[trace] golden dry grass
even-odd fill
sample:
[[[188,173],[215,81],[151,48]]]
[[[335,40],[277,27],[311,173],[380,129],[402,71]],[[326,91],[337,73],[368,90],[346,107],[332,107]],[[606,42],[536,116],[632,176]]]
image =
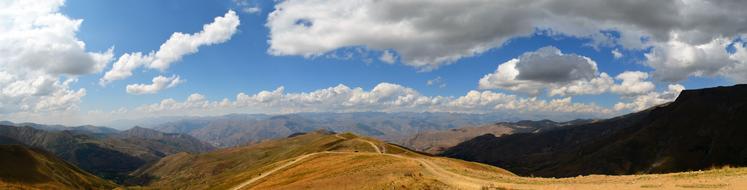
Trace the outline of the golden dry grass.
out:
[[[198,155],[181,154],[166,158],[160,164],[153,167],[151,173],[162,175],[155,184],[146,188],[167,189],[358,189],[549,189],[553,190],[570,189],[744,189],[747,185],[747,168],[725,168],[706,171],[665,174],[619,176],[595,175],[561,179],[521,177],[499,168],[483,164],[447,158],[428,156],[394,145],[368,138],[347,133],[336,135],[310,134],[283,140],[270,141],[246,147],[229,149]],[[233,166],[216,173],[207,173],[219,165],[225,165],[229,163]]]

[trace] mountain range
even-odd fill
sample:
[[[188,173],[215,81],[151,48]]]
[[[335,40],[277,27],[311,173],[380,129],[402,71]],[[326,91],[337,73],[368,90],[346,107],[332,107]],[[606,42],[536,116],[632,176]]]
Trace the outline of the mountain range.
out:
[[[193,126],[173,124],[160,126],[186,133],[191,131],[227,129],[224,136],[250,129],[262,131],[260,140],[251,139],[223,148],[217,148],[187,134],[161,132],[150,128],[136,127],[123,131],[102,130],[97,127],[79,128],[61,128],[42,125],[26,126],[0,125],[0,189],[110,189],[115,188],[138,189],[331,189],[649,189],[713,188],[738,189],[747,185],[747,119],[747,84],[734,86],[683,91],[675,101],[638,112],[604,120],[577,120],[566,122],[556,122],[548,120],[480,124],[483,120],[470,117],[434,118],[447,116],[436,114],[380,114],[376,113],[261,115],[227,115],[233,119],[203,118],[205,123]],[[392,138],[409,139],[407,146],[352,132],[334,133],[334,128],[357,130]],[[412,133],[395,135],[396,129]]]
[[[507,169],[520,175],[527,175],[553,177],[566,177],[593,174],[616,174],[661,173],[698,170],[726,166],[747,166],[747,108],[747,84],[728,87],[720,87],[683,91],[674,102],[653,107],[643,111],[609,119],[579,125],[567,126],[560,129],[537,133],[526,133],[498,136],[486,134],[464,142],[445,151],[440,155],[484,163]]]
[[[141,178],[142,186],[137,188],[152,189],[228,189],[232,190],[247,189],[636,189],[721,188],[737,188],[747,186],[747,168],[725,168],[706,171],[653,175],[617,176],[587,176],[561,179],[551,178],[521,177],[501,168],[483,164],[424,154],[393,144],[380,141],[373,138],[350,133],[338,133],[322,130],[305,133],[298,133],[285,138],[278,138],[248,145],[226,148],[204,153],[180,153],[165,157],[158,162],[140,169],[132,174]]]
[[[119,132],[119,130],[107,127],[88,125],[75,126],[53,125],[49,125],[33,123],[15,123],[8,121],[0,121],[0,125],[8,126],[25,127],[30,127],[42,130],[49,131],[72,131],[81,133],[98,134],[108,134],[115,133]]]
[[[150,162],[154,162],[165,156],[181,152],[201,152],[213,150],[212,146],[187,135],[179,134],[168,134],[149,129],[137,127],[124,131],[105,134],[93,134],[76,130],[43,130],[28,126],[20,127],[0,125],[0,144],[18,144],[41,149],[52,153],[58,157],[86,171],[107,179],[123,182],[129,173]]]
[[[503,119],[500,115],[480,114],[438,113],[407,113],[357,112],[355,113],[303,113],[280,115],[248,114],[235,114],[213,117],[200,117],[169,122],[147,127],[169,133],[179,133],[188,134],[218,147],[227,147],[259,142],[266,139],[278,138],[301,132],[307,132],[322,129],[336,131],[347,131],[401,144],[408,140],[411,135],[423,131],[443,130],[467,126],[474,126],[488,124]]]

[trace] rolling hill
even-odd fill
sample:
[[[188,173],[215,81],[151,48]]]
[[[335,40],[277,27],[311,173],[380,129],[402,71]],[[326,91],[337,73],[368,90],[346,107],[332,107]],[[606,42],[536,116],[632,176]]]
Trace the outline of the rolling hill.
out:
[[[114,189],[117,185],[109,181],[104,180],[82,170],[64,161],[45,151],[32,148],[27,148],[21,145],[0,145],[0,177],[0,189]]]
[[[723,166],[747,166],[747,97],[747,84],[728,87],[721,87],[683,91],[675,101],[639,112],[591,123],[566,127],[561,129],[538,133],[515,134],[499,137],[491,135],[483,135],[462,143],[444,152],[444,156],[485,163],[507,169],[521,175],[564,177],[592,174],[620,174],[663,173],[706,169]]]
[[[137,189],[227,189],[234,190],[257,189],[631,189],[734,188],[747,186],[747,168],[725,168],[706,171],[668,174],[632,175],[624,176],[585,176],[559,179],[553,178],[520,177],[497,167],[454,159],[426,155],[392,144],[385,143],[374,139],[349,133],[337,134],[327,131],[314,132],[294,134],[290,137],[270,140],[251,145],[222,149],[211,152],[196,154],[181,153],[165,157],[156,164],[138,170],[135,174],[142,178],[145,186],[131,187]]]
[[[351,133],[337,134],[327,131],[315,131],[286,138],[271,140],[247,146],[228,148],[201,154],[192,154],[182,153],[168,156],[152,166],[140,170],[134,173],[144,178],[151,179],[146,188],[201,189],[292,189],[313,187],[320,189],[337,189],[341,188],[352,189],[379,188],[445,188],[459,186],[479,187],[483,183],[490,183],[478,177],[482,173],[489,173],[502,176],[514,176],[509,172],[491,166],[445,158],[431,157],[391,144],[386,143],[370,138],[355,135]],[[464,178],[467,182],[451,179]]]

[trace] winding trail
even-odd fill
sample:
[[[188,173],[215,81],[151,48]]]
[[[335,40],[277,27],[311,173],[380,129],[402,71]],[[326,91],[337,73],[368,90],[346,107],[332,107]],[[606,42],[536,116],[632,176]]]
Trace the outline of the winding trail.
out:
[[[248,180],[230,189],[233,190],[240,190],[255,182],[280,170],[286,168],[312,156],[322,154],[371,154],[391,156],[396,158],[409,160],[417,162],[430,173],[434,175],[438,180],[458,189],[478,189],[495,183],[495,182],[463,175],[449,171],[425,158],[408,157],[401,155],[382,152],[380,148],[375,143],[358,137],[358,140],[364,141],[369,144],[375,149],[376,153],[366,152],[335,152],[331,151],[317,152],[295,157],[290,160],[293,160],[270,170],[257,177]],[[345,140],[349,140],[343,137],[338,134],[335,134],[336,137]]]
[[[259,180],[265,177],[270,175],[275,172],[279,170],[290,166],[308,157],[322,153],[323,152],[315,152],[317,153],[313,153],[300,156],[293,158],[293,160],[280,166],[274,168],[264,173],[264,175],[260,174],[260,176],[250,179],[230,189],[233,190],[239,190],[254,182]]]
[[[376,152],[380,154],[384,154],[378,146],[374,143],[368,140],[362,139],[358,139],[364,141],[371,145],[375,150]]]

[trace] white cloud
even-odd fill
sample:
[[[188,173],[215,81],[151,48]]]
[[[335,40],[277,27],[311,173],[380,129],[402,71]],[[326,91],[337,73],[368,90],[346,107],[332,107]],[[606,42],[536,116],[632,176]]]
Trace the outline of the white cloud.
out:
[[[411,88],[391,83],[380,83],[368,91],[361,88],[352,88],[341,84],[336,86],[307,92],[287,93],[282,86],[270,91],[262,91],[255,94],[239,93],[233,100],[225,98],[217,101],[208,100],[203,94],[192,94],[185,100],[181,101],[170,98],[162,100],[157,103],[144,105],[131,109],[121,109],[113,111],[110,116],[102,117],[109,119],[123,117],[131,118],[144,117],[189,115],[217,115],[233,113],[259,113],[276,114],[306,112],[354,112],[371,111],[394,112],[422,112],[426,111],[439,112],[482,113],[503,113],[507,115],[524,118],[530,118],[573,119],[581,117],[607,117],[615,113],[613,110],[600,107],[594,104],[574,103],[570,97],[555,99],[543,100],[535,98],[523,98],[519,96],[488,91],[471,91],[460,97],[426,96]],[[96,114],[106,114],[104,111]]]
[[[0,117],[7,118],[15,118],[25,115],[60,113],[77,110],[81,98],[87,94],[85,88],[74,89],[70,86],[76,82],[78,76],[100,72],[112,58],[112,48],[102,52],[91,52],[86,50],[86,44],[77,38],[76,34],[83,20],[70,18],[60,13],[59,9],[65,2],[61,0],[27,1],[18,0],[0,1]]]
[[[562,85],[556,85],[555,87],[548,89],[548,95],[553,96],[565,96],[591,94],[601,94],[607,92],[612,85],[614,84],[614,80],[606,73],[601,73],[596,77],[589,80],[579,80],[575,81]]]
[[[155,54],[155,59],[147,67],[163,70],[167,69],[174,62],[181,60],[183,56],[195,53],[197,52],[200,46],[204,46],[217,44],[225,42],[229,40],[237,30],[240,20],[234,11],[230,10],[222,17],[216,17],[212,23],[204,25],[202,31],[194,34],[186,34],[178,32],[174,33],[165,43],[161,45],[159,49]]]
[[[259,6],[252,6],[248,7],[243,7],[241,10],[246,13],[254,14],[258,14],[261,13],[262,10],[261,9]]]
[[[104,76],[100,79],[99,84],[103,86],[114,80],[119,80],[127,78],[133,75],[132,71],[137,68],[148,63],[152,62],[153,58],[152,54],[144,56],[141,52],[137,52],[133,53],[126,53],[121,56],[113,65],[110,71],[106,72]]]
[[[560,1],[547,0],[533,1],[515,0],[495,1],[475,0],[453,1],[407,1],[385,0],[335,1],[321,0],[296,0],[277,3],[266,24],[270,30],[269,53],[275,55],[291,55],[316,56],[335,51],[340,48],[362,46],[375,51],[390,50],[396,51],[403,63],[424,70],[430,70],[466,57],[472,56],[500,46],[512,38],[532,35],[536,29],[549,30],[551,35],[563,35],[591,39],[593,45],[619,47],[629,50],[652,50],[646,64],[655,69],[653,77],[667,81],[677,81],[692,76],[722,75],[720,69],[733,67],[737,62],[732,61],[724,62],[725,42],[729,42],[733,37],[747,34],[746,21],[747,12],[743,11],[747,6],[746,1],[674,0],[648,1],[631,0],[607,1],[570,0]],[[605,31],[616,31],[620,35],[608,35]]]
[[[104,52],[86,52],[85,43],[76,38],[75,34],[83,20],[70,18],[57,12],[64,1],[5,1],[0,9],[0,62],[3,68],[29,72],[36,71],[52,75],[79,75],[100,72],[106,65],[112,57],[111,50]]]
[[[584,94],[599,94],[605,92],[608,87],[614,82],[606,73],[598,73],[596,63],[587,57],[573,54],[564,54],[558,49],[551,46],[540,48],[540,49],[534,52],[527,52],[515,59],[510,60],[500,65],[495,72],[485,75],[479,82],[479,88],[484,89],[502,89],[527,93],[531,95],[537,95],[545,89],[548,89],[550,95],[557,95],[564,96]]]
[[[730,59],[735,61],[735,63],[721,69],[719,72],[731,79],[737,83],[747,83],[747,48],[745,42],[739,42],[734,44],[733,45],[734,49],[734,53],[730,55]]]
[[[619,49],[613,49],[611,52],[614,58],[617,59],[622,58],[623,56],[623,55],[620,51]]]
[[[653,106],[661,104],[675,100],[676,98],[685,87],[681,85],[677,84],[669,84],[667,90],[662,92],[652,92],[634,97],[631,102],[626,103],[620,102],[614,105],[614,109],[618,111],[625,110],[639,111],[642,110],[647,109]]]
[[[721,69],[730,65],[734,65],[736,60],[731,60],[726,48],[733,40],[726,38],[717,38],[707,43],[696,45],[689,44],[683,41],[680,36],[675,34],[670,41],[663,43],[657,43],[651,52],[646,54],[647,64],[656,70],[652,73],[654,77],[664,81],[674,82],[683,80],[690,76],[713,76],[719,73]]]
[[[379,60],[386,63],[391,64],[395,63],[396,59],[396,58],[392,52],[388,50],[385,50],[379,58]]]
[[[446,84],[442,77],[438,76],[438,77],[426,81],[426,85],[429,86],[439,86],[437,87],[442,88],[446,87]]]
[[[642,72],[638,71],[627,71],[622,73],[615,77],[617,80],[622,80],[621,84],[617,84],[611,87],[611,91],[624,96],[632,96],[645,94],[654,90],[655,86],[652,82],[648,81],[644,81],[649,77],[647,73]]]
[[[610,92],[629,98],[647,94],[655,89],[654,83],[648,80],[650,74],[639,71],[625,71],[617,75],[614,79],[604,72],[598,74],[596,63],[588,57],[570,54],[564,54],[556,48],[549,46],[540,49],[534,52],[528,52],[515,59],[510,60],[500,65],[495,72],[485,75],[479,82],[479,89],[501,89],[526,93],[536,96],[545,90],[549,96],[565,96],[599,94]],[[616,84],[616,80],[621,82]]]
[[[253,3],[249,1],[251,0],[233,0],[234,4],[239,7],[240,10],[245,13],[254,14],[258,14],[262,12],[262,10],[259,4]]]
[[[159,50],[145,54],[140,52],[128,53],[122,55],[114,64],[111,70],[107,71],[104,76],[100,79],[100,84],[105,85],[115,80],[119,80],[124,79],[132,75],[133,70],[143,66],[153,69],[158,69],[163,71],[169,68],[171,64],[179,61],[186,55],[197,53],[201,46],[207,46],[222,43],[227,41],[236,33],[240,20],[234,11],[229,10],[226,14],[220,17],[216,17],[212,23],[204,25],[202,31],[192,34],[186,34],[178,32],[172,34],[170,38],[160,46]]]
[[[133,84],[127,85],[126,89],[127,93],[140,95],[141,94],[153,94],[159,91],[167,88],[171,88],[175,86],[184,82],[179,76],[175,75],[169,77],[159,76],[152,78],[152,84]]]

